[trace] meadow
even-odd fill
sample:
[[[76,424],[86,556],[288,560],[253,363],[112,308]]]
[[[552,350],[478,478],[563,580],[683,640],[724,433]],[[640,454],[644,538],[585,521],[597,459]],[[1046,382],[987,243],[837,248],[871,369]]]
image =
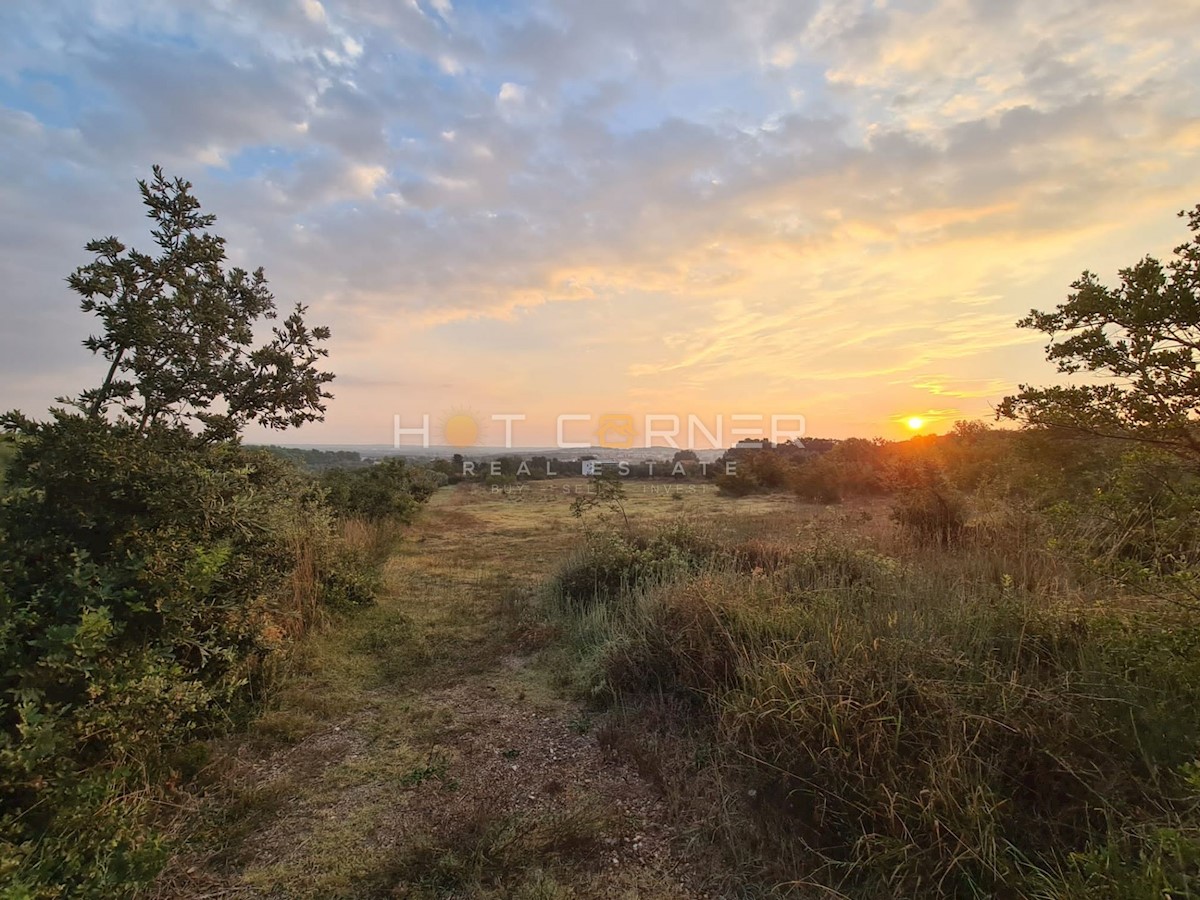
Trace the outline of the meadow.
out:
[[[993,509],[974,511],[988,525],[951,548],[931,544],[893,519],[894,497],[820,506],[777,491],[734,500],[707,484],[630,485],[619,505],[572,514],[572,504],[595,487],[568,480],[515,492],[464,484],[438,490],[415,523],[392,535],[363,524],[358,540],[392,547],[375,606],[339,617],[303,641],[263,715],[247,731],[215,745],[189,812],[175,823],[178,853],[156,884],[157,896],[438,897],[776,897],[845,896],[1184,897],[1196,889],[1195,757],[1199,679],[1193,611],[1122,597],[1103,579],[1087,576],[1031,522],[1010,522],[1001,534]]]
[[[1199,889],[1196,804],[1197,692],[1196,609],[1125,593],[1063,550],[1047,524],[1012,511],[975,510],[949,546],[910,526],[893,506],[853,504],[718,521],[682,518],[666,525],[599,530],[557,571],[548,602],[565,637],[554,657],[565,681],[606,708],[603,739],[660,786],[690,833],[722,858],[724,871],[713,873],[722,896],[1185,897]]]
[[[543,615],[541,600],[556,569],[586,538],[570,508],[574,498],[590,490],[585,480],[567,480],[514,492],[466,484],[438,490],[412,526],[359,525],[359,542],[392,547],[374,606],[332,620],[298,647],[263,715],[244,732],[214,746],[191,810],[174,823],[176,844],[188,849],[174,858],[153,890],[159,897],[206,896],[227,892],[251,896],[692,897],[706,875],[685,841],[677,841],[668,803],[629,763],[614,759],[596,739],[601,711],[580,700],[559,659],[558,625]],[[786,498],[757,498],[736,509],[710,485],[692,485],[673,500],[674,484],[629,494],[630,516],[646,524],[701,517],[766,529],[776,513],[797,506]]]

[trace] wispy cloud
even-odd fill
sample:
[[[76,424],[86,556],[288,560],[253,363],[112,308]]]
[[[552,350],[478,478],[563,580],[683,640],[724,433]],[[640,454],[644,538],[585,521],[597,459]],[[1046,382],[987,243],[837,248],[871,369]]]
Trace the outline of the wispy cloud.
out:
[[[954,397],[965,416],[980,414],[1014,382],[1041,377],[1036,341],[1011,326],[1028,307],[1054,304],[1083,266],[1107,272],[1176,241],[1175,211],[1200,199],[1200,7],[1175,0],[1048,0],[1044,2],[779,0],[750,4],[566,0],[528,4],[453,4],[448,0],[276,0],[264,3],[12,3],[0,15],[0,273],[1,369],[13,403],[33,409],[79,387],[80,339],[87,331],[60,279],[84,258],[82,243],[99,234],[142,235],[133,181],[157,161],[193,180],[240,261],[265,265],[282,300],[302,299],[335,330],[334,367],[345,376],[328,424],[310,439],[364,439],[397,411],[483,398],[512,404],[651,403],[702,410],[718,403],[799,403],[825,433],[888,431],[897,415]]]

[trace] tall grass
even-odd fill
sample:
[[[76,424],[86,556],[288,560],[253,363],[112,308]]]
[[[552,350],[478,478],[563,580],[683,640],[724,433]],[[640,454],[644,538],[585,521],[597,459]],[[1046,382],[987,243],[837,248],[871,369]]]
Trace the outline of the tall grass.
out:
[[[1058,561],[1035,544],[980,531],[950,552],[893,539],[892,554],[852,547],[846,534],[789,553],[777,543],[730,546],[681,532],[629,541],[616,538],[590,542],[555,579],[548,600],[570,640],[571,673],[593,694],[657,723],[666,734],[629,733],[620,742],[675,755],[656,767],[666,790],[699,822],[708,822],[736,868],[758,884],[801,895],[817,886],[849,896],[1065,896],[1182,897],[1200,889],[1200,839],[1194,761],[1200,742],[1200,659],[1196,623],[1187,612],[1091,604]],[[621,577],[597,580],[590,598],[578,591],[594,573],[614,571]]]

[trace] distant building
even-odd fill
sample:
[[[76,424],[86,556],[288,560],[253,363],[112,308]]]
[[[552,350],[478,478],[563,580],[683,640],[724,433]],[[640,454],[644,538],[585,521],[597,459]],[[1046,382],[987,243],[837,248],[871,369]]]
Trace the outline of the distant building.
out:
[[[738,441],[733,450],[751,450],[772,449],[773,445],[771,441],[764,438],[762,439],[743,439]]]

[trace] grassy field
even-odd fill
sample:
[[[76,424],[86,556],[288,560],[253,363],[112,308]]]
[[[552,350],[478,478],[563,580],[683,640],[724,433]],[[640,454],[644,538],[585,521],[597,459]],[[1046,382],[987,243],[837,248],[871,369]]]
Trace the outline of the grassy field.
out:
[[[1184,898],[1200,893],[1200,780],[1195,759],[1200,740],[1200,649],[1196,608],[1125,592],[1059,547],[1044,521],[1009,503],[991,504],[979,496],[964,530],[947,545],[925,530],[900,527],[884,508],[779,507],[780,515],[732,503],[688,524],[593,532],[556,573],[541,606],[561,630],[545,657],[566,683],[605,706],[599,740],[656,784],[671,809],[676,834],[711,849],[709,875],[721,896]]]
[[[335,620],[307,640],[251,731],[214,749],[200,779],[205,788],[177,822],[180,852],[156,886],[157,896],[641,898],[842,896],[1185,897],[1195,885],[1194,716],[1177,714],[1200,703],[1190,617],[1136,606],[1073,572],[1021,521],[999,525],[987,515],[954,550],[913,540],[893,523],[886,500],[820,507],[777,494],[728,499],[701,485],[629,484],[623,507],[572,516],[572,503],[587,484],[562,480],[505,492],[467,485],[439,490],[416,524],[389,536],[364,526],[360,543],[395,540],[378,606]]]
[[[570,505],[584,482],[544,482],[511,494],[465,487],[440,490],[416,523],[399,534],[378,606],[330,624],[303,645],[265,713],[246,735],[215,748],[202,774],[206,789],[176,827],[188,851],[177,856],[156,887],[158,896],[697,897],[704,870],[675,836],[664,798],[634,769],[607,756],[596,739],[591,713],[575,698],[560,655],[548,650],[554,630],[530,610],[546,582],[583,539]],[[846,514],[772,497],[727,501],[706,486],[632,486],[626,503],[631,520],[641,524],[702,520],[750,537],[843,519]]]

